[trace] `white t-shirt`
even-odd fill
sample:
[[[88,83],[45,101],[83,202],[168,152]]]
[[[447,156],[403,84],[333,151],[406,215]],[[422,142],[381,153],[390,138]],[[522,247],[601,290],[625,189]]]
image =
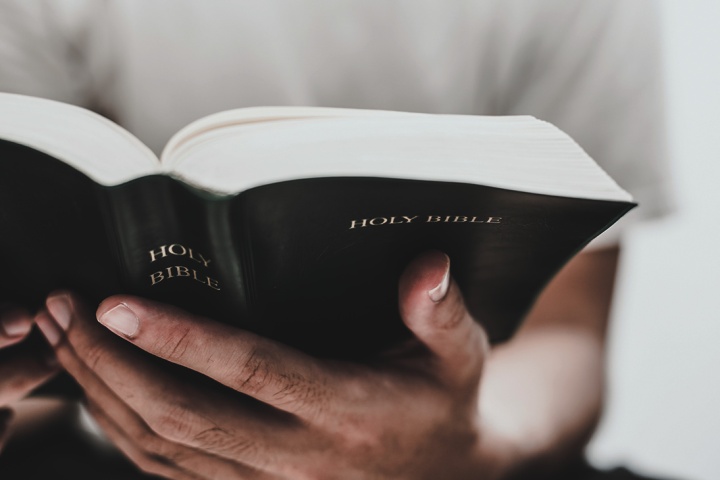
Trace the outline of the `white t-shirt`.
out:
[[[309,105],[445,113],[504,115],[529,114],[554,123],[578,141],[641,205],[623,223],[656,216],[667,210],[661,63],[658,50],[657,9],[654,0],[248,0],[244,1],[198,0],[20,0],[0,3],[0,90],[46,97],[97,109],[122,124],[157,152],[177,129],[204,115],[236,107],[266,105]],[[596,241],[596,246],[617,243],[622,223]]]

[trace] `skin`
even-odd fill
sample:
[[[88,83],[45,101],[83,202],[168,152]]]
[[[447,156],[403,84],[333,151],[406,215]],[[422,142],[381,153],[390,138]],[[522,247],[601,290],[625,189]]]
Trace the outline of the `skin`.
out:
[[[7,441],[13,412],[9,406],[24,397],[38,386],[52,377],[58,370],[58,366],[52,355],[48,356],[23,342],[30,334],[33,324],[33,317],[29,312],[23,309],[6,305],[0,308],[0,452]]]
[[[366,365],[316,359],[253,334],[137,297],[115,296],[104,300],[95,315],[71,292],[55,292],[34,320],[55,350],[59,362],[85,390],[89,408],[110,439],[143,471],[174,479],[500,479],[524,475],[530,470],[536,478],[578,454],[597,422],[602,401],[603,346],[618,250],[610,249],[580,255],[567,266],[547,288],[519,333],[507,344],[491,349],[483,329],[466,311],[460,291],[448,274],[449,259],[438,251],[425,254],[409,265],[399,282],[400,315],[416,339]],[[130,319],[124,326],[117,323],[119,318]]]

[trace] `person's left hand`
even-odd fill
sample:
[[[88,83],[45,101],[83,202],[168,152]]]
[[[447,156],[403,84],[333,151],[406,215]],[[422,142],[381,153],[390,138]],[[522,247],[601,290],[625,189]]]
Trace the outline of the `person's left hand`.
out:
[[[128,343],[120,342],[99,325],[77,297],[65,292],[48,298],[48,311],[39,313],[35,320],[54,348],[61,363],[85,390],[91,412],[112,441],[142,470],[175,479],[306,479],[331,478],[354,479],[496,478],[502,443],[482,430],[478,412],[478,386],[488,344],[482,328],[467,314],[458,287],[448,279],[447,257],[437,252],[421,258],[408,268],[400,285],[401,314],[418,339],[400,354],[386,356],[374,366],[316,359],[256,335],[147,300],[126,296],[110,297],[98,308],[98,319],[117,334],[158,357],[198,372],[206,378],[191,382],[175,365],[161,364]]]
[[[25,309],[3,304],[0,308],[0,454],[10,434],[10,422],[13,416],[11,405],[26,396],[36,388],[54,376],[59,370],[58,365],[51,350],[36,348],[39,346],[28,342],[33,324],[32,314]]]

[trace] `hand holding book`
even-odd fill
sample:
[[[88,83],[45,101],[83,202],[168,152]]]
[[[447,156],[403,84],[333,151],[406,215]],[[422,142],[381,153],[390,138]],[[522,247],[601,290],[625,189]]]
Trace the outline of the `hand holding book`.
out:
[[[598,329],[576,328],[605,316],[582,310],[588,305],[607,305],[609,298],[588,302],[578,288],[593,296],[608,290],[574,279],[550,303],[550,313],[531,334],[512,336],[546,284],[573,255],[633,206],[631,199],[570,138],[549,124],[527,117],[481,117],[295,108],[242,109],[210,116],[183,129],[168,143],[161,161],[125,131],[90,112],[44,100],[0,94],[0,179],[0,229],[18,234],[0,237],[0,253],[6,269],[0,288],[3,298],[33,306],[59,287],[78,292],[92,304],[116,293],[101,309],[117,333],[130,320],[129,339],[151,353],[185,367],[173,367],[120,342],[96,326],[77,296],[52,296],[47,303],[54,318],[43,312],[36,319],[68,370],[85,389],[98,420],[134,461],[163,475],[186,479],[193,472],[224,478],[253,475],[261,468],[335,468],[339,452],[356,474],[366,468],[397,478],[395,469],[412,478],[476,478],[479,470],[491,479],[509,464],[519,465],[539,457],[567,455],[569,445],[578,446],[596,419],[599,378]],[[453,280],[445,292],[446,264],[425,258],[405,272],[399,296],[396,280],[412,257],[429,248],[446,252],[453,260]],[[574,391],[570,408],[552,385],[560,379]],[[386,442],[403,446],[395,457],[382,451]],[[407,349],[377,355],[404,338]],[[586,270],[580,279],[607,278]],[[563,328],[544,328],[560,319]],[[173,460],[154,461],[163,452]],[[530,407],[522,401],[532,391]],[[511,382],[523,378],[522,389]]]
[[[594,384],[587,362],[595,350],[584,348],[583,334],[565,345],[557,340],[552,324],[568,321],[550,308],[550,321],[534,314],[530,331],[522,331],[513,341],[491,350],[484,330],[467,312],[459,288],[449,275],[447,256],[433,251],[411,262],[399,282],[400,312],[414,338],[365,364],[319,359],[260,336],[138,297],[114,296],[103,302],[97,313],[98,320],[123,340],[105,331],[78,297],[63,291],[48,298],[48,311],[37,315],[36,322],[55,349],[61,363],[85,390],[91,411],[109,437],[143,470],[171,478],[312,478],[331,472],[341,478],[451,479],[501,479],[529,466],[536,472],[577,451],[597,415],[593,390],[577,396],[573,389],[584,390],[583,378]],[[594,315],[591,307],[571,329],[561,328],[562,337],[572,337],[572,331],[600,332],[592,322],[605,318],[602,308]],[[573,263],[560,276],[562,281],[586,275],[597,258]],[[578,299],[599,290],[595,284],[578,286]],[[613,279],[595,265],[592,269],[611,284]],[[607,298],[582,304],[606,305]],[[581,312],[560,306],[572,317]],[[556,385],[567,387],[561,395]]]
[[[111,439],[144,470],[172,478],[209,477],[232,478],[310,478],[331,471],[340,478],[390,477],[398,479],[477,478],[477,472],[486,472],[485,478],[496,478],[513,447],[494,437],[478,419],[478,388],[488,349],[487,335],[465,310],[460,290],[449,275],[449,261],[446,255],[433,251],[413,261],[400,280],[400,308],[404,322],[416,336],[404,346],[368,365],[318,359],[248,332],[135,297],[119,296],[109,298],[98,308],[98,320],[121,337],[153,355],[196,372],[231,390],[191,382],[168,366],[155,364],[138,350],[120,342],[104,331],[77,297],[65,292],[48,298],[48,311],[36,319],[64,366],[84,388],[92,412]]]
[[[12,415],[12,411],[6,407],[27,395],[39,385],[44,383],[58,372],[58,366],[54,361],[54,355],[50,354],[39,345],[27,341],[33,325],[31,314],[23,309],[5,305],[0,308],[0,452],[3,448],[9,429],[9,425]]]

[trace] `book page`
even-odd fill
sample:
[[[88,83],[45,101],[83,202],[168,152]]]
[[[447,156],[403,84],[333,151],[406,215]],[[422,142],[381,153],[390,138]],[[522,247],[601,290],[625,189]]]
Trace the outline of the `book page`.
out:
[[[617,201],[632,201],[630,197],[568,136],[552,125],[529,116],[498,117],[461,115],[440,115],[301,107],[243,109],[209,117],[193,124],[172,139],[163,156],[163,171],[197,187],[222,195],[232,195],[253,187],[302,178],[347,177],[371,177],[468,183],[542,194]]]
[[[0,93],[0,138],[36,149],[53,157],[75,168],[102,185],[116,185],[141,176],[159,173],[158,159],[152,151],[129,132],[106,118],[85,109],[56,101],[14,94]]]

